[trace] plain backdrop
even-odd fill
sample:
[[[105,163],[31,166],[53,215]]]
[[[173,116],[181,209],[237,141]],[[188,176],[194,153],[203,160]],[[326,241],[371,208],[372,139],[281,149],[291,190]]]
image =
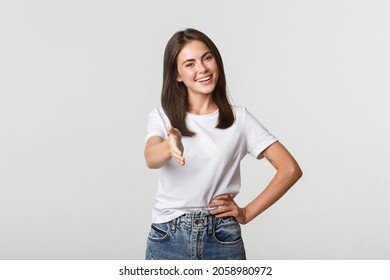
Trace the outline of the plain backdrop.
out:
[[[163,52],[168,39],[177,31],[191,26],[205,32],[217,45],[224,60],[229,91],[235,104],[245,106],[290,150],[302,167],[305,175],[281,200],[242,229],[249,259],[390,259],[390,181],[388,175],[390,164],[390,117],[388,101],[390,90],[390,2],[374,0],[360,1],[335,0],[319,1],[302,0],[194,1],[173,0],[159,1],[91,0],[57,1],[42,0],[30,1],[0,1],[0,259],[143,259],[147,234],[150,227],[153,198],[157,184],[157,170],[149,170],[145,165],[143,153],[147,117],[152,108],[160,106]],[[259,161],[247,156],[242,162],[242,189],[236,201],[243,206],[262,190],[275,173],[268,161]]]

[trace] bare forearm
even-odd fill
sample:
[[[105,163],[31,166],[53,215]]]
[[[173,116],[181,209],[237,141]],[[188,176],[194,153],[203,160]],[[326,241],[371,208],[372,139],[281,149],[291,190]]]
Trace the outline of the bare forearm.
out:
[[[245,224],[252,220],[267,209],[282,197],[295,183],[302,175],[302,172],[298,164],[288,151],[284,147],[281,143],[277,142],[268,147],[262,154],[276,169],[276,174],[265,189],[251,202],[244,208],[239,207],[231,196],[227,194],[215,196],[209,205],[210,208],[216,208],[210,212],[212,214],[219,218],[230,216],[235,217],[240,224]]]
[[[278,170],[274,177],[265,189],[250,203],[244,208],[245,216],[245,223],[247,223],[256,217],[267,209],[282,197],[296,182],[302,175],[302,172],[298,166],[296,168],[289,170]]]
[[[169,146],[166,139],[165,141],[164,141],[153,145],[148,146],[145,150],[145,157],[147,166],[152,169],[157,169],[161,167],[172,158],[171,157]]]
[[[180,131],[174,128],[170,127],[169,130],[169,136],[165,140],[159,136],[153,136],[149,138],[146,144],[145,149],[145,155],[146,163],[149,168],[156,169],[162,167],[166,163],[172,158],[175,158],[179,165],[183,166],[185,163],[185,159],[183,155],[184,148],[181,139],[181,135]]]

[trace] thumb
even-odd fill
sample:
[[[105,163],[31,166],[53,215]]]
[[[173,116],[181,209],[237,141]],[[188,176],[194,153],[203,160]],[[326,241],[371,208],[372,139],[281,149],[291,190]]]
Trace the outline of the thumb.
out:
[[[179,130],[175,128],[170,126],[168,129],[169,134],[171,134],[175,136],[180,136],[181,134]]]

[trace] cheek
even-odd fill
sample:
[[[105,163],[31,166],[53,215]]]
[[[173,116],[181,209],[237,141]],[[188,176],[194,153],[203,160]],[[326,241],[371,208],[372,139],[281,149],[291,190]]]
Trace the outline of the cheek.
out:
[[[182,71],[181,78],[184,80],[192,80],[194,78],[195,74],[195,72],[191,70],[184,70],[186,71]]]
[[[177,74],[177,81],[181,82],[186,79],[186,74],[182,69],[178,69]]]
[[[219,72],[218,67],[215,67],[213,70],[214,74],[217,79],[219,78]]]
[[[217,64],[216,63],[212,63],[210,66],[210,70],[211,68],[213,72],[218,73],[219,73]]]

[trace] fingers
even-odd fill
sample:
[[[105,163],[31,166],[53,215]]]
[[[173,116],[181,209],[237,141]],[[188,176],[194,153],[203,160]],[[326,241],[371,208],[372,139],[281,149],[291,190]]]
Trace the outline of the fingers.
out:
[[[228,206],[231,204],[235,205],[235,203],[230,195],[224,194],[222,195],[221,195],[214,197],[210,204],[209,202],[209,207],[219,207],[219,209],[225,208],[221,206]]]
[[[185,164],[185,159],[183,155],[184,151],[184,148],[181,139],[181,134],[179,130],[175,128],[171,127],[168,128],[169,134],[169,140],[171,156],[178,162],[181,167]]]
[[[171,146],[171,155],[182,167],[185,163],[185,159],[183,155],[183,151],[181,150],[176,146]]]
[[[232,198],[232,196],[227,194],[221,194],[223,195],[219,195],[213,198],[213,202],[215,200],[226,200],[230,198]]]
[[[176,146],[172,146],[171,149],[172,156],[183,156],[183,151],[181,150]]]
[[[216,208],[209,212],[218,218],[227,217],[231,216],[236,218],[238,222],[242,224],[246,223],[246,212],[245,208],[240,208],[235,202],[232,196],[227,194],[225,195],[220,195],[215,197],[209,205],[210,208]]]
[[[179,151],[179,153],[175,152],[172,153],[172,156],[182,167],[185,163],[185,159],[183,155],[181,154],[183,153]]]
[[[168,130],[168,131],[170,135],[179,136],[181,137],[181,134],[179,130],[173,127],[169,127]]]
[[[182,146],[181,149],[175,145],[172,145],[171,148],[171,156],[176,159],[176,160],[182,167],[185,163],[185,159],[183,153],[184,148]]]
[[[210,208],[216,208],[210,212],[212,214],[217,216],[218,217],[232,216],[232,214],[236,213],[237,209],[239,208],[232,198],[228,195],[222,195],[215,197],[209,205]]]

